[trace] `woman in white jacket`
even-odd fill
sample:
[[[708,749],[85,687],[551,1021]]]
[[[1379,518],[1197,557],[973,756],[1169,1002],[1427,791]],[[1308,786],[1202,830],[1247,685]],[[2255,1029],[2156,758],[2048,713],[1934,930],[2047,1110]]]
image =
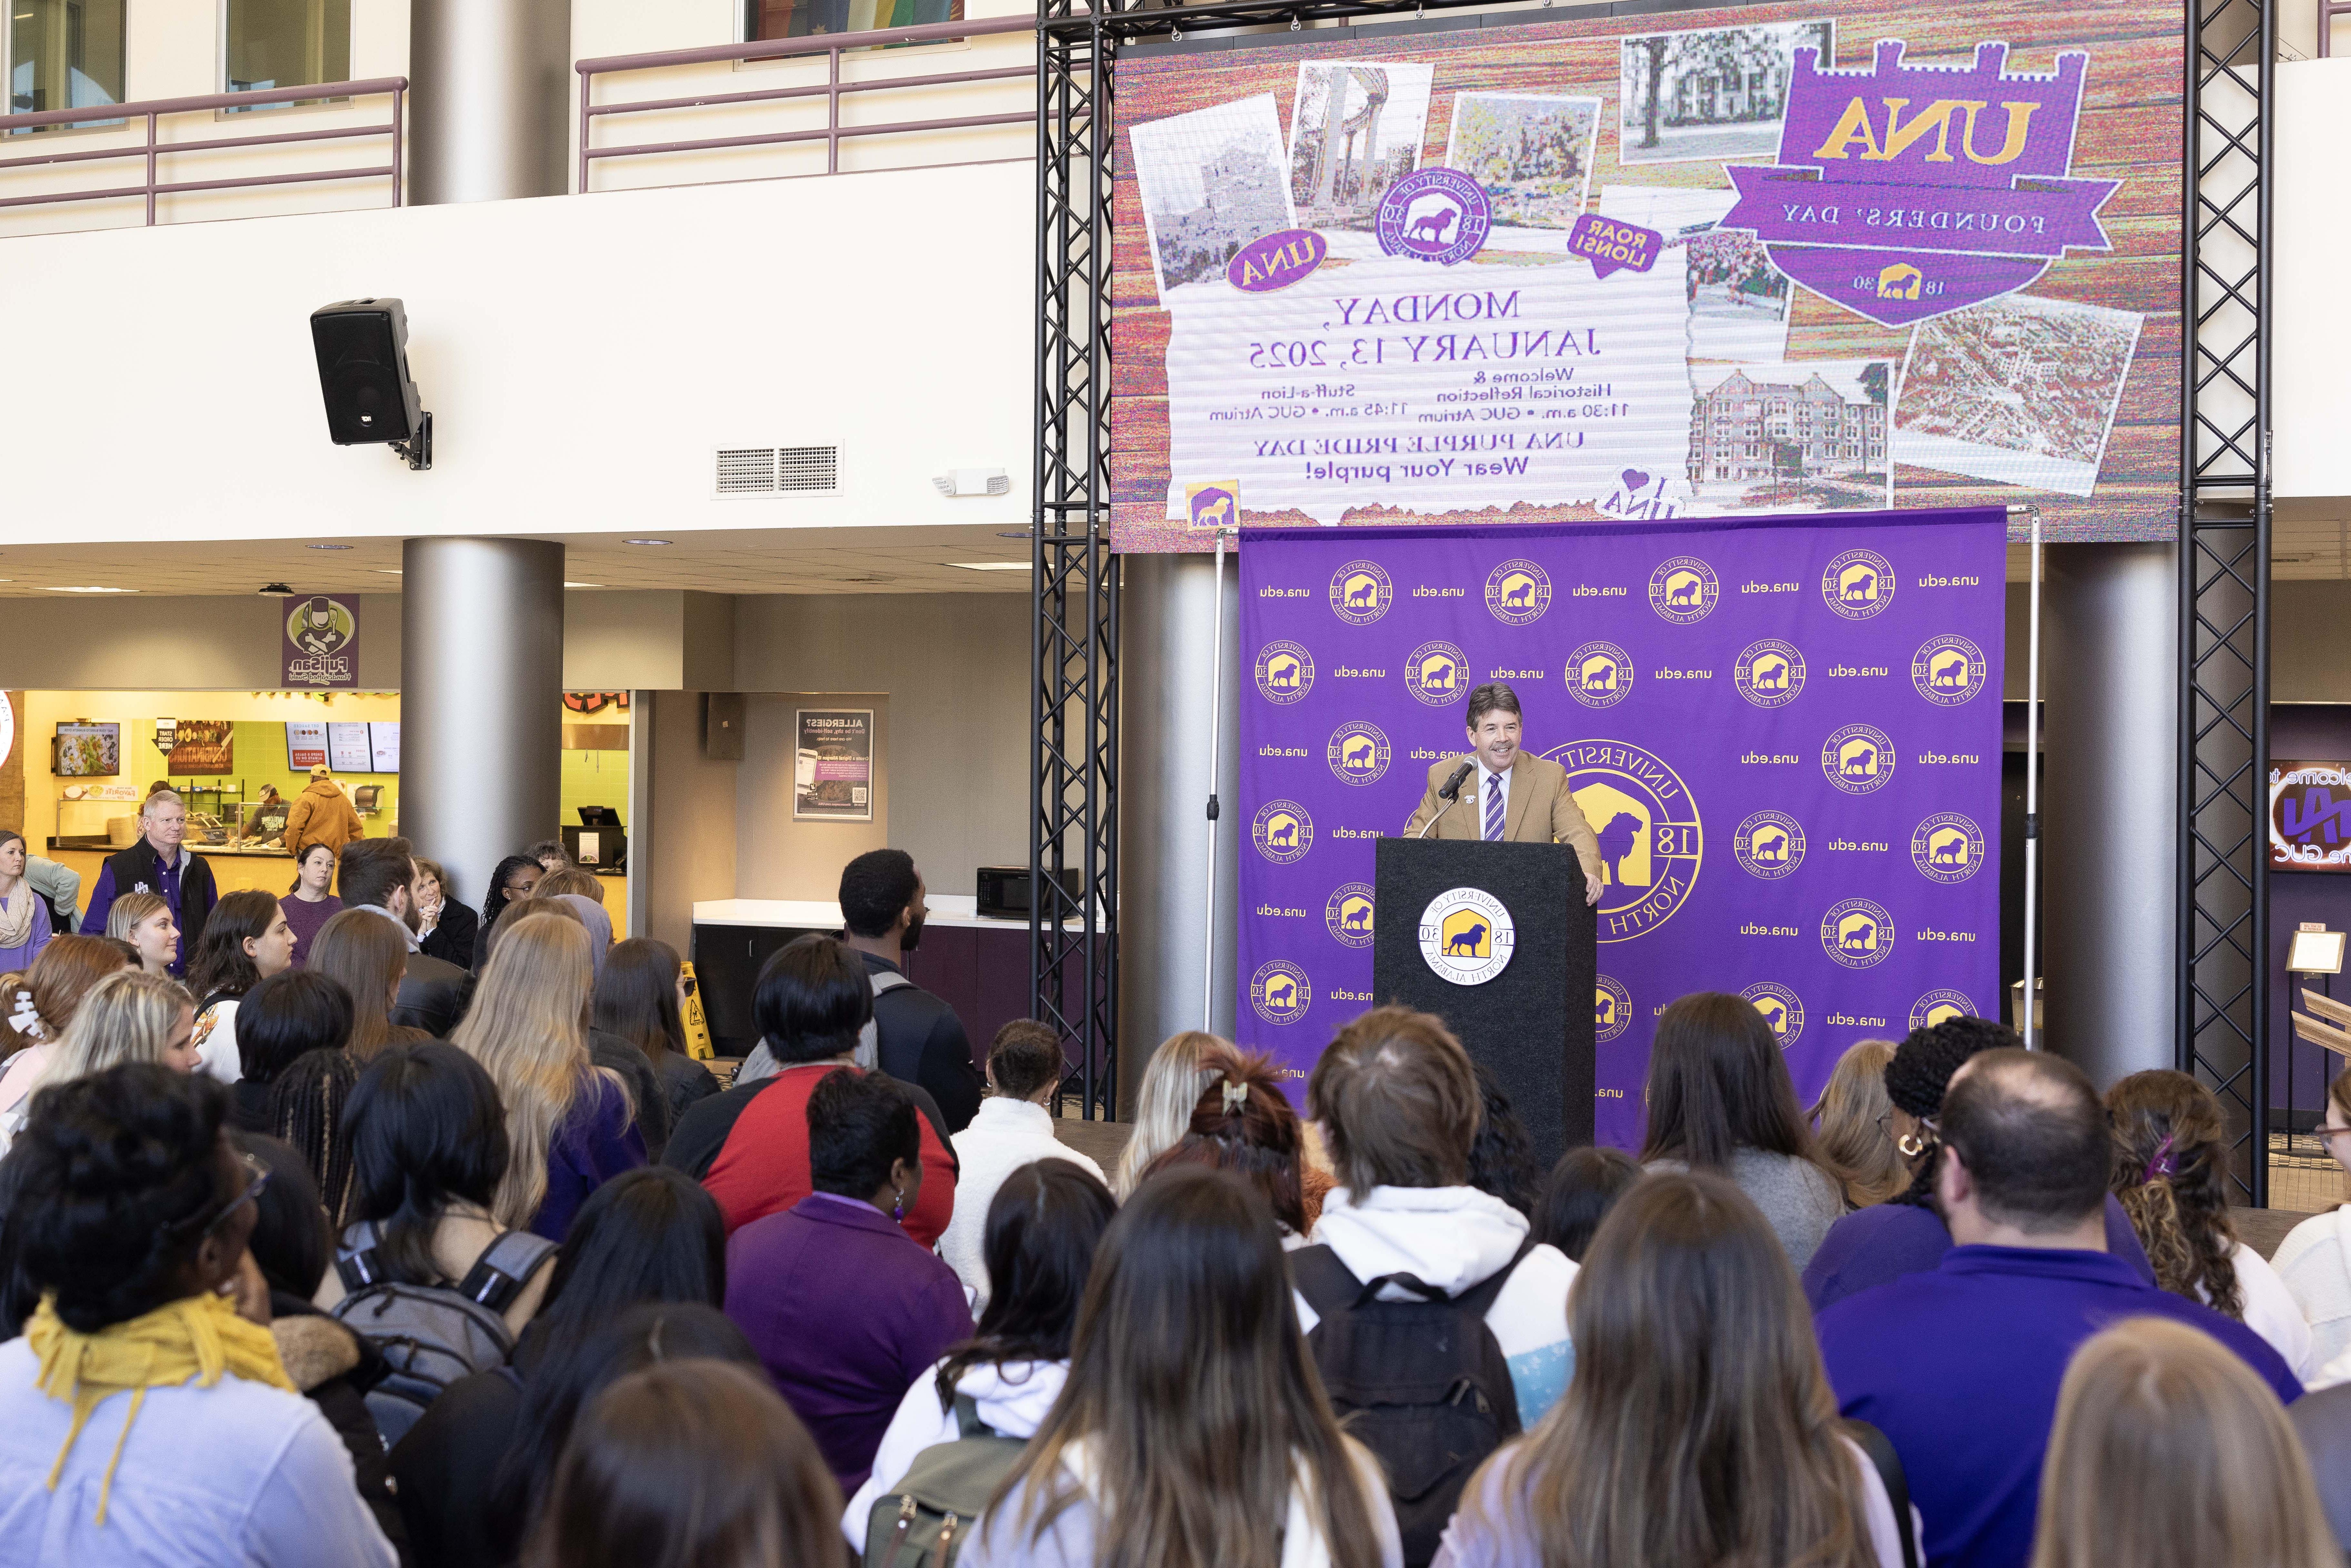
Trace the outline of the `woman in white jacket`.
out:
[[[2290,1232],[2272,1258],[2273,1267],[2299,1307],[2311,1330],[2310,1370],[2303,1379],[2312,1388],[2351,1381],[2351,1203],[2335,1210],[2305,1220]],[[2337,1162],[2351,1170],[2351,1071],[2337,1076],[2328,1089],[2323,1120],[2316,1131],[2321,1143]]]
[[[2111,1184],[2148,1257],[2160,1287],[2238,1319],[2262,1336],[2305,1383],[2316,1370],[2312,1331],[2293,1294],[2272,1265],[2236,1236],[2228,1207],[2231,1146],[2229,1126],[2214,1094],[2189,1075],[2167,1069],[2128,1074],[2107,1092],[2105,1102],[2116,1140],[2116,1163]]]
[[[1066,1383],[1072,1333],[1100,1239],[1117,1210],[1100,1176],[1062,1160],[1046,1158],[1025,1165],[1001,1180],[986,1212],[982,1249],[988,1276],[997,1285],[972,1340],[956,1348],[909,1388],[879,1444],[869,1478],[846,1507],[841,1531],[855,1552],[863,1553],[874,1503],[890,1500],[922,1451],[962,1436],[956,1406],[958,1395],[972,1398],[978,1421],[998,1436],[1028,1439],[1041,1427]]]
[[[1168,1561],[1180,1542],[1186,1560],[1228,1568],[1401,1568],[1402,1548],[1383,1475],[1368,1450],[1342,1434],[1322,1393],[1293,1312],[1284,1253],[1263,1198],[1233,1174],[1185,1166],[1155,1175],[1139,1187],[1106,1232],[1077,1325],[1066,1389],[967,1541],[963,1568],[1092,1568],[1095,1563]]]

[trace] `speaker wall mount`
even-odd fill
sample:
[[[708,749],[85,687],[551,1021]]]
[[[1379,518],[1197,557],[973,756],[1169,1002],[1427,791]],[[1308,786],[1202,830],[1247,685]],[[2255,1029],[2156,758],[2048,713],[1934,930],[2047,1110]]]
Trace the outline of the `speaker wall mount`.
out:
[[[377,297],[329,304],[310,313],[311,334],[331,441],[340,445],[386,444],[414,471],[431,468],[434,417],[423,410],[405,357],[407,332],[403,302],[396,298]]]

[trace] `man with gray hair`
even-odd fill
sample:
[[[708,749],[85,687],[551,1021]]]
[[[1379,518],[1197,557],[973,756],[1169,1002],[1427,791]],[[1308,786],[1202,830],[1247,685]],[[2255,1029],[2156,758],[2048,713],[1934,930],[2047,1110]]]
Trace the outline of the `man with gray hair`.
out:
[[[183,848],[187,812],[180,795],[167,788],[151,791],[140,813],[141,840],[105,861],[79,929],[85,934],[104,936],[110,909],[118,896],[134,892],[155,894],[166,900],[181,934],[178,954],[171,967],[174,976],[183,976],[188,958],[197,948],[205,921],[217,900],[216,887],[206,862]]]

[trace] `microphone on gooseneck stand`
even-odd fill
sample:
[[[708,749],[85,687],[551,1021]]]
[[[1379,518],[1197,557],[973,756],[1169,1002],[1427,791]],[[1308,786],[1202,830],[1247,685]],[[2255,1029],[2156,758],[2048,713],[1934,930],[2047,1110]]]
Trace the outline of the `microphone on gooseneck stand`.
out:
[[[1416,838],[1425,838],[1446,809],[1458,800],[1461,788],[1475,766],[1474,758],[1465,758],[1437,792],[1438,799],[1447,805],[1432,815]]]

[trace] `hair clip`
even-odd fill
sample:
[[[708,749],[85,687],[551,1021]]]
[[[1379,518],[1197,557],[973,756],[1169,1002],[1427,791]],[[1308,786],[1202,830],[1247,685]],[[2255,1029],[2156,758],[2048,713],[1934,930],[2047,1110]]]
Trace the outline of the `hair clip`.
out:
[[[1232,1113],[1246,1106],[1249,1091],[1247,1082],[1235,1082],[1228,1077],[1222,1083],[1222,1107],[1225,1113]]]
[[[2141,1180],[2142,1185],[2150,1184],[2159,1180],[2168,1180],[2176,1175],[2178,1166],[2173,1136],[2167,1134],[2143,1170]]]

